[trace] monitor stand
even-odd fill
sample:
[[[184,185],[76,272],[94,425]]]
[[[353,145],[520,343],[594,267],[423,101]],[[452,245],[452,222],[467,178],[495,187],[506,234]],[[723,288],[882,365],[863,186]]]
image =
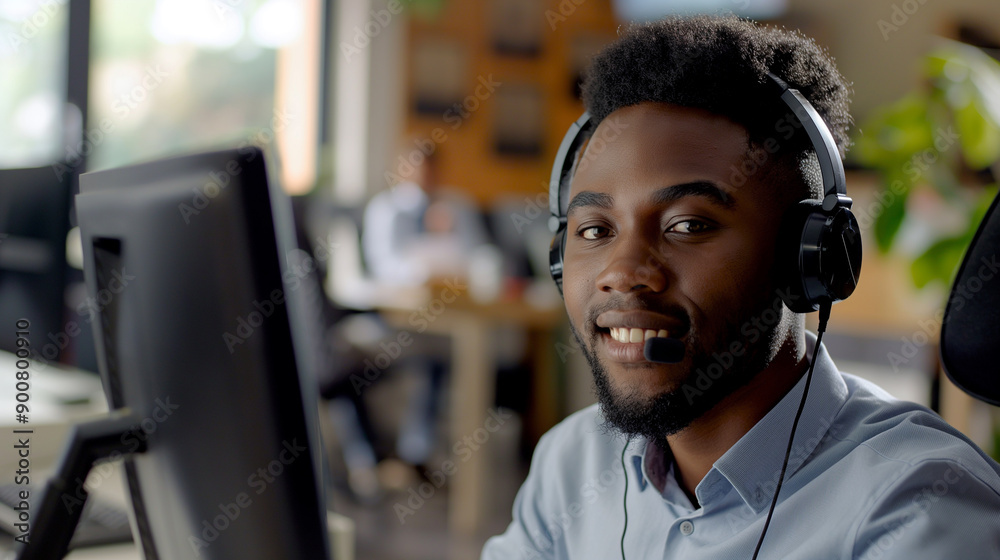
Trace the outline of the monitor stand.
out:
[[[44,560],[61,559],[65,557],[88,496],[84,484],[90,471],[96,462],[104,459],[125,457],[146,451],[145,438],[128,438],[129,444],[123,442],[126,435],[135,430],[141,419],[127,409],[119,409],[102,419],[77,424],[72,427],[54,476],[47,482],[35,523],[28,536],[28,543],[21,548],[16,560]]]

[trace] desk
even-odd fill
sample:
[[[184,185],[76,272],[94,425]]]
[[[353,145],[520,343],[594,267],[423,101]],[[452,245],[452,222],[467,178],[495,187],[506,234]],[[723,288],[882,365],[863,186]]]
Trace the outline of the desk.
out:
[[[376,307],[393,328],[433,332],[450,336],[452,341],[451,373],[449,391],[452,442],[460,442],[485,426],[493,406],[496,365],[490,342],[491,328],[497,324],[512,324],[531,330],[536,352],[532,390],[535,403],[558,402],[557,385],[552,374],[555,370],[552,355],[554,349],[552,329],[566,320],[563,306],[540,308],[529,304],[523,299],[503,300],[487,303],[474,302],[457,284],[439,283],[429,287],[423,300],[415,300],[411,297],[385,300]],[[450,481],[448,520],[450,530],[458,534],[473,535],[481,525],[484,511],[484,490],[490,482],[489,465],[482,452],[474,452],[465,459],[455,459],[457,467]],[[558,411],[550,407],[535,407],[541,416],[538,423],[546,429],[558,421]]]

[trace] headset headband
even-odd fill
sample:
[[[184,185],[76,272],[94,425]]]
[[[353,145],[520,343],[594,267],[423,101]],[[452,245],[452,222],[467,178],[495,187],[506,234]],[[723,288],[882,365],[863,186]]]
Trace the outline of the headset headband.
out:
[[[768,77],[776,87],[782,100],[791,109],[809,137],[817,156],[821,170],[824,189],[824,198],[834,195],[846,196],[846,184],[844,168],[838,148],[826,123],[807,99],[797,90],[789,87],[787,83],[773,74],[768,72]]]
[[[850,201],[847,197],[845,174],[839,150],[828,126],[816,110],[798,90],[792,88],[782,79],[769,72],[767,75],[782,100],[792,111],[807,134],[815,151],[821,171],[824,194],[823,206],[829,210],[838,204],[850,207]],[[568,194],[568,189],[579,150],[588,138],[593,126],[589,112],[584,112],[569,128],[560,145],[552,171],[549,184],[550,230],[555,232],[566,219],[565,204]]]
[[[552,171],[549,184],[549,204],[551,216],[549,226],[551,231],[556,232],[561,222],[565,222],[566,214],[562,206],[568,195],[568,188],[576,160],[575,156],[579,151],[583,143],[589,138],[589,134],[592,128],[589,112],[584,112],[569,128],[560,145]]]

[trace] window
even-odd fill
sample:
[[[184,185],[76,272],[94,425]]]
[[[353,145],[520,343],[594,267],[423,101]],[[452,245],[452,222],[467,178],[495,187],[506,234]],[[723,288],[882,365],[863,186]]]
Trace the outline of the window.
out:
[[[53,163],[62,157],[61,151],[65,93],[67,37],[68,33],[68,8],[65,1],[59,2],[40,0],[3,0],[0,4],[0,85],[0,152],[0,167],[11,168],[41,166]]]
[[[189,151],[255,144],[271,148],[280,155],[286,187],[293,191],[313,186],[319,121],[318,108],[320,61],[321,3],[317,0],[92,0],[92,21],[88,139],[93,145],[88,168],[102,169]]]

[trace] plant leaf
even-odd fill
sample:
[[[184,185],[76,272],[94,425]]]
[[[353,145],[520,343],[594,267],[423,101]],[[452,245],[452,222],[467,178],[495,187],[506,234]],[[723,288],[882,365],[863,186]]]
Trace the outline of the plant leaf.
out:
[[[906,215],[906,204],[912,185],[911,179],[897,171],[886,174],[881,191],[876,194],[868,212],[876,215],[873,229],[878,250],[883,254],[889,251]]]
[[[922,288],[934,281],[939,281],[950,287],[961,262],[997,192],[996,185],[983,190],[970,213],[969,220],[965,231],[955,236],[942,239],[932,245],[921,255],[915,259],[911,266],[911,275],[916,286]]]
[[[917,288],[923,288],[932,282],[939,281],[946,286],[950,285],[956,271],[968,245],[968,241],[964,233],[960,236],[942,239],[934,243],[921,255],[914,260],[911,266],[911,275]]]
[[[922,93],[913,93],[879,110],[863,124],[854,139],[855,143],[851,151],[852,157],[860,164],[883,170],[900,169],[913,154],[933,147],[933,130],[927,118],[931,101],[930,97]]]
[[[986,116],[976,102],[971,102],[965,106],[953,109],[955,124],[966,163],[973,169],[983,169],[993,164],[1000,156],[1000,127]]]

